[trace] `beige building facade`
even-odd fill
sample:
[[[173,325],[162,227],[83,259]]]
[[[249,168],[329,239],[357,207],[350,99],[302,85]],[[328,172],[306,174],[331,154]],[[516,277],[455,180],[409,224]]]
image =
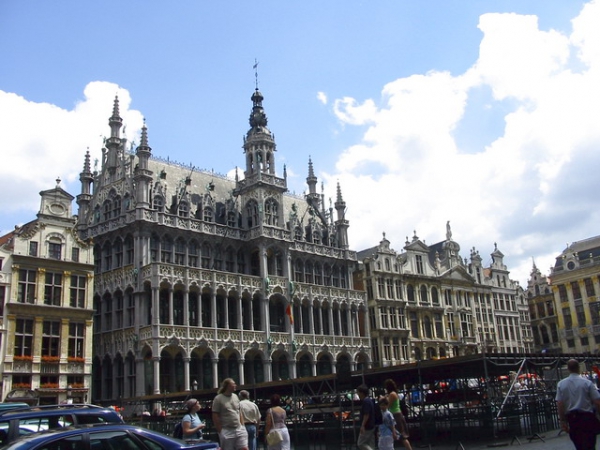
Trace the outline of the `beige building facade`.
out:
[[[407,239],[401,252],[395,252],[385,235],[379,245],[359,252],[360,269],[355,275],[356,285],[364,288],[367,294],[374,364],[383,366],[478,353],[517,353],[531,351],[533,342],[531,334],[527,303],[519,284],[509,278],[509,271],[503,261],[504,255],[495,247],[491,257],[491,264],[485,268],[478,252],[472,248],[469,260],[460,257],[460,245],[452,239],[452,232],[449,222],[446,227],[446,240],[429,246],[415,234],[411,240]]]
[[[44,404],[90,400],[92,356],[92,310],[93,260],[91,243],[80,240],[76,232],[77,217],[73,216],[71,204],[74,198],[60,187],[59,179],[55,188],[41,192],[41,204],[37,218],[0,238],[0,285],[2,342],[1,343],[2,399],[30,397],[32,402]]]
[[[598,296],[600,292],[600,235],[570,244],[557,258],[550,275],[551,285],[556,307],[559,339],[563,353],[586,353],[597,354],[600,350],[600,302]]]

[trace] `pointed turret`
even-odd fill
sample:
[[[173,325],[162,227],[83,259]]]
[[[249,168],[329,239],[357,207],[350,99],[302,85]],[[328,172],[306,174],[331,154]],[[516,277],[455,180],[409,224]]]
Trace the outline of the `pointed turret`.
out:
[[[91,165],[89,149],[86,152],[84,160],[83,170],[80,174],[81,190],[81,194],[77,196],[76,201],[79,207],[78,215],[84,221],[89,211],[90,202],[92,198],[91,191],[91,186],[93,182],[93,175],[91,171]]]
[[[149,205],[149,196],[150,186],[152,179],[153,172],[148,169],[148,164],[151,154],[151,148],[148,143],[148,136],[145,118],[141,132],[141,141],[136,150],[136,154],[138,158],[138,165],[135,170],[134,180],[136,181],[135,186],[136,191],[135,196],[137,205],[145,207]]]
[[[137,147],[136,154],[139,160],[139,169],[148,169],[148,161],[150,157],[151,153],[151,148],[148,144],[148,136],[147,132],[146,121],[144,117],[143,126],[141,132],[141,141],[139,146]]]
[[[336,226],[338,245],[340,248],[347,249],[349,246],[348,237],[348,233],[349,221],[345,219],[346,204],[342,197],[342,193],[341,188],[339,182],[337,184],[337,190],[336,201],[334,205],[337,213],[337,219],[335,223]]]
[[[118,156],[121,145],[120,130],[123,121],[119,112],[119,103],[118,96],[116,96],[114,102],[112,115],[109,119],[109,124],[111,131],[111,136],[106,141],[107,154],[106,157],[106,167],[112,175],[116,170],[118,163]]]
[[[306,178],[307,184],[309,188],[309,194],[316,194],[316,187],[318,179],[317,178],[314,173],[313,164],[311,157],[309,155],[308,170],[308,177]]]

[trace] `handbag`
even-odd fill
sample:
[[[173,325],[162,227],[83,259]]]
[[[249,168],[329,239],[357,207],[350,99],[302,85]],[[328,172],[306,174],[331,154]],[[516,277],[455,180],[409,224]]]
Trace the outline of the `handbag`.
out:
[[[267,438],[267,443],[269,446],[273,446],[279,444],[283,439],[280,432],[277,430],[272,430],[268,433]]]
[[[274,446],[278,444],[283,441],[283,438],[281,434],[278,430],[272,428],[266,437],[267,443],[270,446]],[[269,412],[271,416],[272,424],[273,425],[275,424],[274,423],[272,411],[270,408]]]

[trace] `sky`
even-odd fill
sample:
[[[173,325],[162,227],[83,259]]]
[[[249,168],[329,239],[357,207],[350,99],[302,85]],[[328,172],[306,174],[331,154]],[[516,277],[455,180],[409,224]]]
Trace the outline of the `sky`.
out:
[[[103,136],[107,135],[113,100],[118,94],[127,139],[136,143],[145,119],[153,155],[226,175],[244,165],[242,147],[256,82],[264,96],[263,104],[277,143],[276,168],[280,177],[285,164],[290,192],[301,194],[305,191],[309,157],[327,199],[334,198],[338,181],[347,205],[351,249],[360,250],[377,245],[384,235],[398,253],[414,234],[430,245],[445,239],[447,221],[465,259],[474,247],[488,265],[496,243],[513,278],[525,286],[534,262],[544,275],[569,243],[598,235],[600,203],[600,61],[600,0],[433,0],[429,1],[387,0],[372,2],[349,0],[286,2],[267,0],[258,3],[235,0],[221,2],[137,0],[80,1],[1,0],[0,11],[0,236],[35,218],[40,203],[39,191],[54,187],[59,177],[63,188],[75,196],[80,192],[79,178],[86,150],[100,159]]]

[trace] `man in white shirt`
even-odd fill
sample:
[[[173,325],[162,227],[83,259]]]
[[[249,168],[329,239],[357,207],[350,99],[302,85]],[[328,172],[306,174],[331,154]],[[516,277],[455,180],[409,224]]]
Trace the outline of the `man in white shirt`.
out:
[[[241,420],[245,427],[248,434],[248,446],[249,450],[256,450],[257,446],[257,427],[261,419],[260,411],[257,405],[249,399],[249,391],[243,390],[239,392],[240,402],[240,410]]]
[[[571,358],[566,364],[570,375],[559,382],[557,386],[556,398],[561,429],[568,433],[577,450],[595,450],[596,440],[596,435],[600,430],[600,424],[595,416],[594,409],[600,412],[600,394],[595,384],[590,380],[581,376],[579,362]]]

